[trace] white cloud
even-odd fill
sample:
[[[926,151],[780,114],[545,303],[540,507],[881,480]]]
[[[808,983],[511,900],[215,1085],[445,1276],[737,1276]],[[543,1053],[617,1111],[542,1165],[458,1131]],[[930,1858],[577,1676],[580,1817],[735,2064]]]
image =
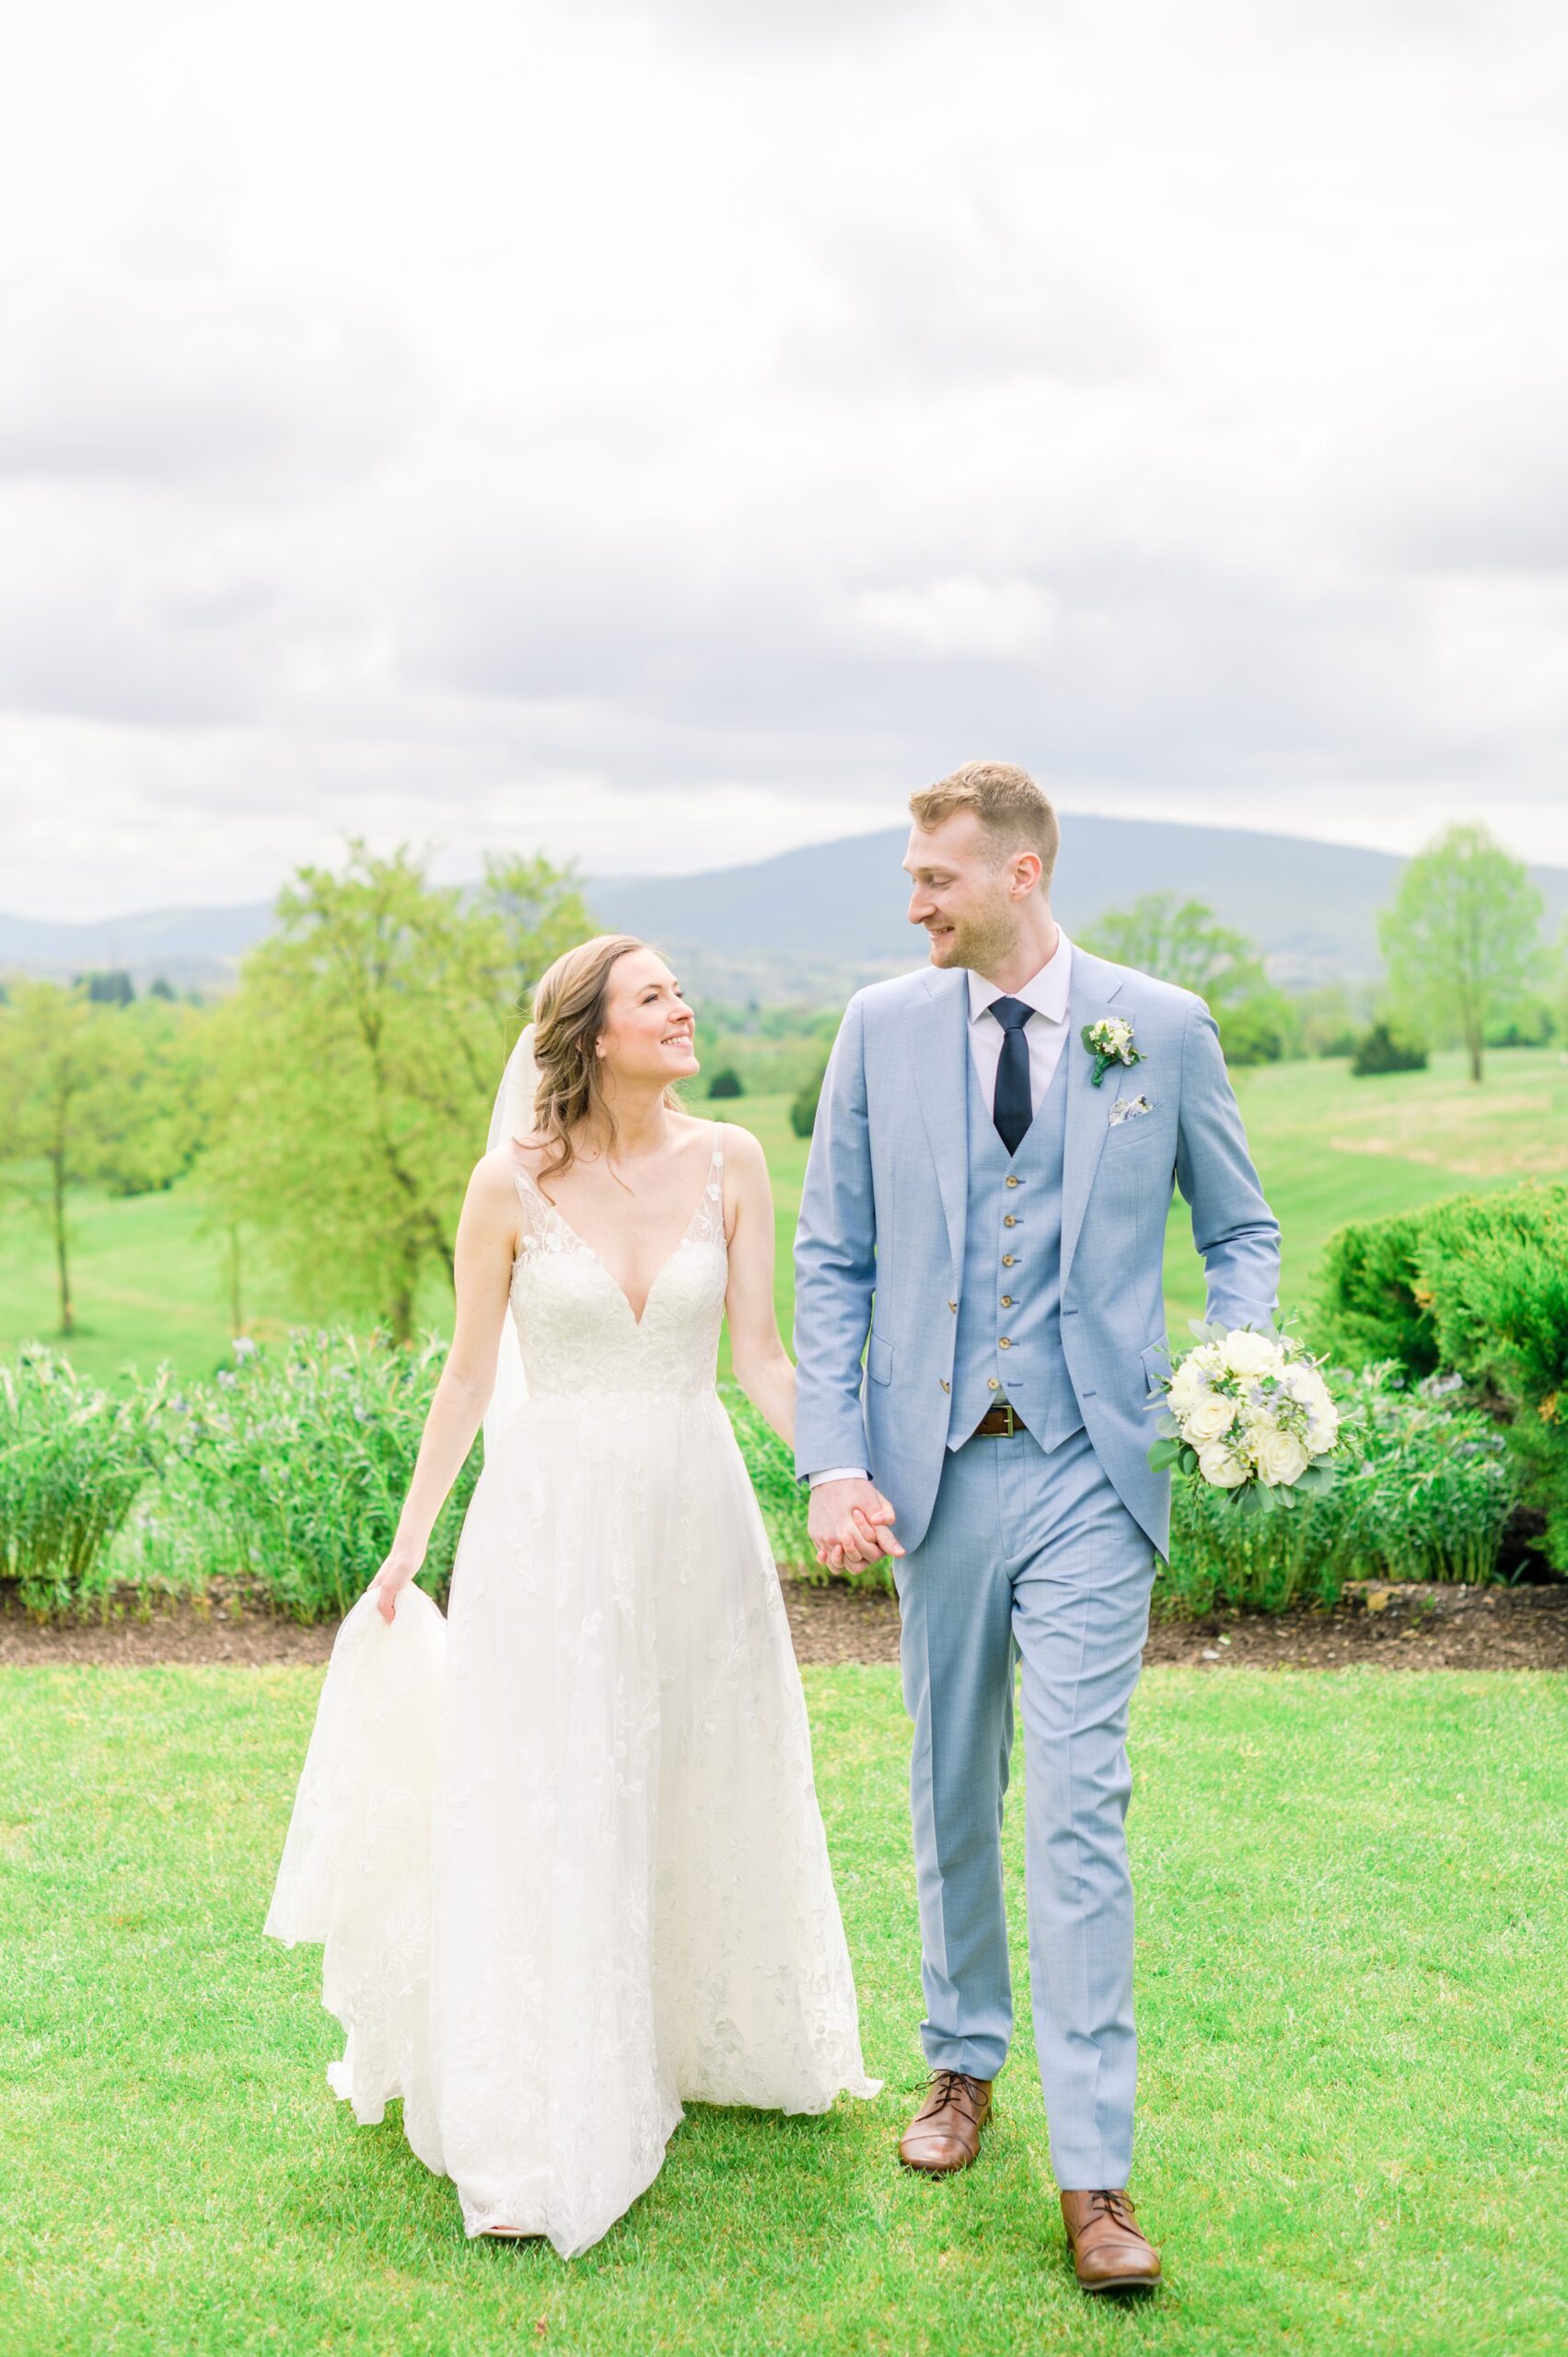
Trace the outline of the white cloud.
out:
[[[0,379],[0,480],[137,482],[179,493],[216,488],[236,501],[331,495],[343,482],[380,468],[412,431],[422,393],[420,365],[401,336],[343,299],[311,302],[285,292],[188,274],[169,282],[125,275],[94,284],[24,290],[6,305],[7,366]]]
[[[1001,662],[1039,659],[1058,621],[1058,600],[1047,590],[1027,578],[993,582],[963,576],[951,576],[915,586],[860,590],[851,598],[850,631],[874,649],[908,653],[935,661],[970,657]]]
[[[540,843],[606,867],[703,865],[897,819],[909,786],[980,750],[1023,759],[1074,804],[1414,844],[1440,818],[1481,810],[1532,855],[1568,861],[1567,484],[1557,423],[1568,373],[1568,27],[1545,5],[1155,6],[1040,11],[1018,0],[745,10],[630,0],[603,11],[296,0],[238,17],[183,0],[61,0],[22,28],[0,107],[0,907],[64,910],[255,895],[348,831],[444,841],[458,865],[491,842]]]

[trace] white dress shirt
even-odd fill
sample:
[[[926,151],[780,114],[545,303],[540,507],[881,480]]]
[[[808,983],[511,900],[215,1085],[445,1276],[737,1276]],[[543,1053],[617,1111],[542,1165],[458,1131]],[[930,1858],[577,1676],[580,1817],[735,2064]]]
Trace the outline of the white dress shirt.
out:
[[[1070,1006],[1072,947],[1060,926],[1052,957],[1022,986],[1010,993],[972,969],[968,970],[969,1039],[983,1102],[993,1106],[1005,1027],[989,1013],[993,1001],[1008,995],[1035,1009],[1035,1016],[1023,1028],[1030,1062],[1031,1116],[1038,1113],[1059,1063],[1067,1035]],[[865,1466],[833,1467],[809,1475],[810,1487],[833,1479],[867,1478]]]
[[[1011,993],[970,968],[967,975],[970,1010],[969,1037],[983,1102],[993,1106],[1005,1027],[988,1012],[995,999],[1009,995],[1035,1010],[1035,1016],[1023,1028],[1029,1057],[1032,1115],[1038,1113],[1059,1062],[1067,1034],[1071,980],[1071,944],[1059,926],[1055,954],[1026,984]]]

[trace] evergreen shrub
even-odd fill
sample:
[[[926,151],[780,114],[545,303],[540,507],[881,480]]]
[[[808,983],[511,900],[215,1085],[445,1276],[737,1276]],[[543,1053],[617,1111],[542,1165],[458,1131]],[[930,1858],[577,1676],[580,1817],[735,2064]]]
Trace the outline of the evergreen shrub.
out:
[[[814,1131],[815,1120],[826,1071],[826,1062],[812,1078],[802,1086],[793,1100],[790,1109],[791,1129],[797,1137],[809,1138]]]
[[[1350,1067],[1354,1076],[1376,1075],[1428,1068],[1428,1052],[1425,1045],[1400,1035],[1384,1021],[1376,1022],[1357,1041]]]

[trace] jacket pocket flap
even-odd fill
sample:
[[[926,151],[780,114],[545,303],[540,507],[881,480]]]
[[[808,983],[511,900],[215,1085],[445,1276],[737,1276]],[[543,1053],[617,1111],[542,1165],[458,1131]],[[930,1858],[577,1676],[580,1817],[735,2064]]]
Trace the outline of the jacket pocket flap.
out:
[[[867,1361],[868,1371],[873,1380],[884,1385],[890,1384],[892,1377],[893,1352],[892,1345],[884,1337],[873,1332],[869,1339]]]

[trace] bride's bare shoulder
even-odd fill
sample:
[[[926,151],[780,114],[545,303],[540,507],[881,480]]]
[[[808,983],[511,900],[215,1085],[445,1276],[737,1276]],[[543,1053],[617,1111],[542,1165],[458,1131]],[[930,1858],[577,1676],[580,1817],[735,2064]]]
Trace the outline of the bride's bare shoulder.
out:
[[[470,1183],[470,1195],[487,1204],[501,1208],[515,1208],[518,1169],[534,1170],[542,1144],[542,1141],[504,1139],[476,1163]]]
[[[723,1142],[726,1165],[738,1172],[766,1172],[767,1165],[765,1152],[761,1142],[752,1132],[737,1123],[726,1121],[723,1126]],[[703,1126],[712,1131],[713,1124],[704,1122]]]

